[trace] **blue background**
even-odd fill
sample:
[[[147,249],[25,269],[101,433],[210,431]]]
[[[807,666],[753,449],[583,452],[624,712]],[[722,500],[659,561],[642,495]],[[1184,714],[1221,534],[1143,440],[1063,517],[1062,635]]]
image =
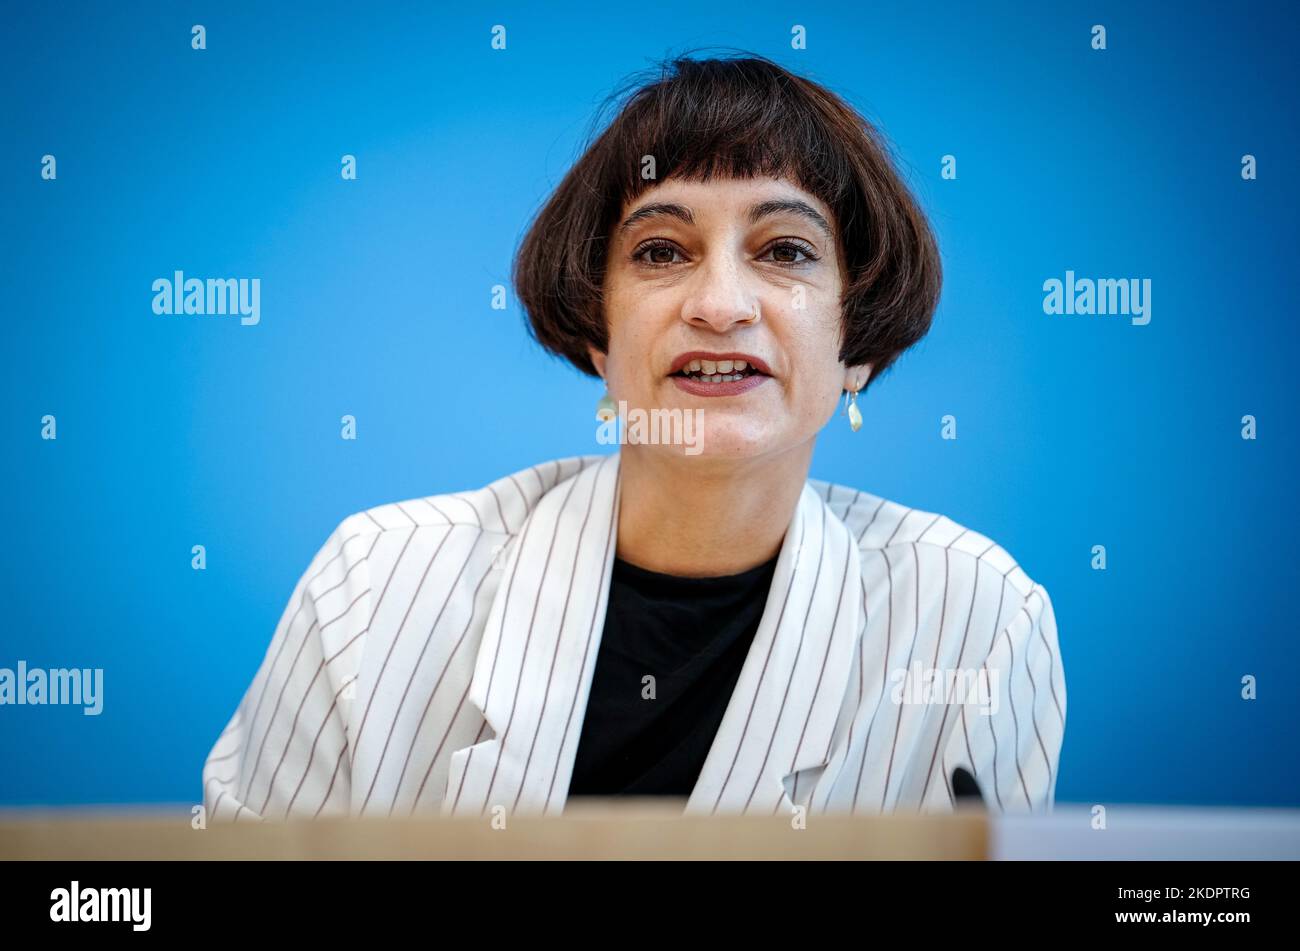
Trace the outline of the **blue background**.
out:
[[[0,805],[199,801],[201,764],[254,674],[296,580],[339,519],[374,504],[476,486],[541,460],[594,451],[597,384],[542,353],[525,335],[519,308],[490,309],[529,218],[576,157],[598,105],[623,77],[670,54],[706,45],[751,49],[831,87],[881,125],[937,230],[947,273],[933,332],[866,394],[861,433],[837,416],[820,438],[811,474],[944,514],[999,541],[1054,598],[1070,699],[1058,801],[1298,805],[1295,462],[1296,14],[1285,6],[1054,4],[827,5],[658,3],[647,5],[482,4],[479,11],[420,4],[7,4],[0,49],[3,320],[4,606],[0,667],[104,667],[105,712],[88,718],[76,707],[0,707]],[[153,315],[151,282],[178,269],[197,277],[260,277],[262,322]],[[1044,315],[1042,282],[1077,275],[1152,279],[1152,321]],[[357,416],[357,441],[338,438],[342,414]],[[1108,50],[1090,49],[1092,23],[1108,27]],[[1242,181],[1242,154],[1257,155],[1259,180]],[[342,154],[357,155],[358,180],[340,179]],[[807,27],[808,50],[790,49],[791,24]],[[191,545],[207,546],[208,570],[191,570]],[[1258,677],[1258,700],[1240,699],[1242,675]],[[1108,570],[1090,569],[1092,545],[1107,546]],[[958,440],[939,438],[943,415],[958,417]],[[43,154],[57,156],[58,180],[40,179]],[[44,414],[58,417],[57,441],[39,438]],[[958,180],[940,179],[942,155],[956,155]],[[1241,416],[1258,417],[1258,440],[1241,439]],[[193,23],[207,26],[207,50],[190,49]],[[495,23],[508,27],[507,50],[489,48]]]

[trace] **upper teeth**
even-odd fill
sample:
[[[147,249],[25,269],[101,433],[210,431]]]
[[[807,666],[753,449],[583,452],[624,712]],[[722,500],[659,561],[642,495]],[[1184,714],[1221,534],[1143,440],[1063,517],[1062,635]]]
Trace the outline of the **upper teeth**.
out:
[[[697,373],[701,372],[706,375],[721,374],[744,371],[749,365],[743,360],[723,360],[719,361],[701,360],[691,360],[686,367],[688,372]]]

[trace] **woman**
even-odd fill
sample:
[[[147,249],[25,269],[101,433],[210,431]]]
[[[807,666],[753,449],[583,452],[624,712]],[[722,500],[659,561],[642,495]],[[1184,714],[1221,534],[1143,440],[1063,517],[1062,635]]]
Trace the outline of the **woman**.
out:
[[[571,795],[679,795],[692,812],[949,810],[964,793],[1005,811],[1051,807],[1064,725],[1065,690],[1051,601],[1001,547],[943,517],[808,477],[814,441],[845,395],[855,431],[861,391],[928,330],[940,287],[939,259],[927,224],[866,122],[831,92],[764,59],[679,60],[631,95],[540,211],[518,253],[514,284],[540,344],[606,384],[598,415],[649,409],[700,420],[700,439],[630,440],[618,453],[550,460],[472,490],[380,506],[344,519],[298,582],[258,674],[204,768],[204,801],[213,820],[356,814],[560,812]]]

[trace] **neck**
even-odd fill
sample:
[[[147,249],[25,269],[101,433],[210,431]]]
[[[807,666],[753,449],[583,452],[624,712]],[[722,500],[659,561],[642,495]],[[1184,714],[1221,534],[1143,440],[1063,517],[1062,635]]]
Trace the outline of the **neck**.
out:
[[[621,497],[619,505],[616,554],[621,559],[648,570],[687,577],[706,577],[739,573],[767,562],[778,553],[809,473],[812,441],[779,454],[741,460],[670,456],[636,444],[622,447],[620,463]]]

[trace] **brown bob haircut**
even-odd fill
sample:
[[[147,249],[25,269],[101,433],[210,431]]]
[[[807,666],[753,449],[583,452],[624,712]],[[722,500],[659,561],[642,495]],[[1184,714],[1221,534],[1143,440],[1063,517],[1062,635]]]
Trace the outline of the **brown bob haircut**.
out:
[[[530,333],[544,349],[596,377],[587,347],[609,352],[602,289],[609,239],[625,204],[668,177],[706,182],[713,178],[780,177],[819,197],[834,213],[842,258],[846,263],[839,359],[848,366],[873,363],[872,382],[928,331],[941,288],[941,267],[934,237],[921,210],[894,168],[877,130],[837,95],[763,57],[748,55],[717,59],[674,58],[631,80],[605,102],[621,104],[616,117],[587,148],[531,222],[514,260],[514,288],[528,316]],[[642,178],[644,156],[655,157],[656,179]]]

